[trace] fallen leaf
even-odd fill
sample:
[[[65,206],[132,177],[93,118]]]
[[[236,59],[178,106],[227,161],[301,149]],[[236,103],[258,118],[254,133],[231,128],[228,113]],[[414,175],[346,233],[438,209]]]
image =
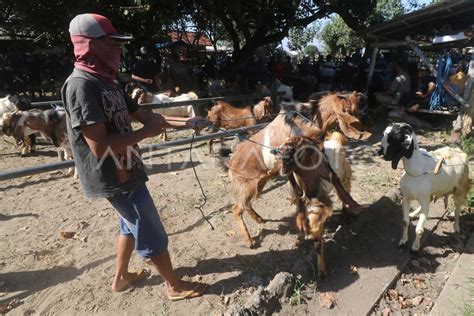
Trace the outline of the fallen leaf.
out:
[[[406,299],[404,297],[400,297],[399,300],[401,310],[402,309],[406,309],[411,304],[409,304],[410,302]]]
[[[225,296],[223,299],[223,302],[226,307],[230,302],[231,298],[229,296]]]
[[[422,304],[428,308],[429,309],[431,309],[432,305],[433,307],[433,302],[431,298],[426,297],[424,298],[423,299]]]
[[[335,305],[337,300],[335,294],[332,292],[324,292],[319,295],[319,302],[320,306],[328,309],[332,309]]]
[[[399,296],[397,291],[394,289],[389,289],[388,292],[388,294],[391,300],[396,301],[397,301]]]
[[[89,226],[89,223],[87,221],[83,220],[84,221],[80,221],[77,225],[79,229],[80,230],[81,230]]]
[[[401,278],[400,281],[402,285],[408,284],[411,283],[411,280],[406,278]]]
[[[76,234],[76,232],[71,231],[67,231],[61,230],[60,229],[59,234],[63,239],[68,239],[73,238]]]
[[[413,283],[415,287],[415,288],[420,289],[426,289],[427,287],[425,280],[420,278],[413,278]]]
[[[383,316],[389,316],[391,312],[391,309],[387,307],[385,308],[384,308],[382,312]]]
[[[0,314],[2,314],[2,315],[7,313],[10,311],[23,303],[22,301],[15,299],[12,300],[12,301],[0,305]]]
[[[77,233],[75,233],[75,234],[72,238],[72,239],[84,242],[87,242],[87,236],[82,236]]]
[[[351,274],[357,274],[358,272],[358,268],[352,265],[349,267],[350,272],[349,270],[350,275]]]
[[[236,232],[233,230],[229,230],[231,231],[227,231],[226,234],[229,238],[230,237],[235,236]]]
[[[109,215],[108,212],[104,211],[100,212],[98,214],[99,217],[107,217]]]
[[[419,306],[423,299],[424,298],[420,296],[416,296],[416,297],[410,300],[411,305],[414,306]]]

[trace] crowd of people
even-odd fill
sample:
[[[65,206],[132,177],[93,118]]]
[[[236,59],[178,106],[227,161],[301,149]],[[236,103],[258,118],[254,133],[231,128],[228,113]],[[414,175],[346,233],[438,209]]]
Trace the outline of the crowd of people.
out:
[[[401,58],[389,61],[381,55],[377,63],[373,83],[370,90],[372,92],[377,105],[381,104],[399,108],[399,112],[407,111],[414,112],[421,110],[446,110],[454,112],[458,110],[458,105],[454,98],[441,87],[441,81],[446,81],[453,91],[462,96],[467,78],[468,61],[471,59],[466,49],[460,55],[456,50],[452,49],[435,63],[431,65],[437,72],[437,77],[433,75],[427,65],[415,62],[410,62],[406,59]]]
[[[248,58],[230,80],[234,81],[233,88],[238,87],[236,93],[250,93],[254,91],[257,84],[262,83],[270,87],[275,79],[293,87],[293,92],[296,99],[303,99],[313,92],[322,91],[354,90],[366,91],[370,61],[369,52],[358,49],[350,55],[336,58],[330,54],[324,56],[320,54],[312,56],[294,57],[282,51],[278,51],[272,55],[258,52]],[[185,58],[172,50],[164,51],[142,45],[141,49],[122,49],[121,73],[118,79],[123,85],[132,80],[141,85],[150,92],[169,91],[182,92],[208,90],[212,80],[224,80],[225,76],[223,71],[232,59],[232,55],[225,52],[199,54],[191,58]],[[437,85],[436,79],[426,67],[405,52],[385,52],[378,55],[373,79],[369,88],[369,106],[374,107],[380,104],[409,107],[409,111],[416,111],[420,109],[430,109],[431,97]],[[60,87],[74,66],[69,53],[30,53],[24,50],[11,49],[0,51],[0,90],[2,94],[24,94],[33,99],[40,97],[57,97]],[[453,65],[449,81],[455,91],[462,93],[466,79],[467,67],[469,56],[467,51],[459,52],[453,49],[449,53]],[[443,104],[454,109],[457,102],[451,97],[446,95],[443,99]]]

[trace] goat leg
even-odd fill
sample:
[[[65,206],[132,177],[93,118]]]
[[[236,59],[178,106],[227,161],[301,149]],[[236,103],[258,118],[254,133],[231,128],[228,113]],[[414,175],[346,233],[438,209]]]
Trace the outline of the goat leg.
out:
[[[317,258],[317,275],[319,279],[324,278],[325,278],[327,274],[326,270],[324,254],[324,240],[322,237],[314,241],[315,243],[315,247]]]
[[[358,214],[364,211],[364,207],[363,207],[355,201],[352,197],[344,188],[340,180],[337,175],[334,171],[330,166],[328,166],[330,170],[330,177],[329,175],[330,181],[334,186],[336,190],[338,196],[341,200],[343,204],[348,206],[349,209],[352,214]]]
[[[291,185],[296,205],[296,209],[297,209],[295,218],[296,224],[297,234],[297,241],[295,242],[295,246],[300,247],[304,241],[306,230],[305,220],[306,220],[305,212],[304,201],[302,200],[303,192],[301,188],[297,183],[293,173],[292,173],[287,176]]]
[[[209,139],[207,143],[208,149],[208,154],[211,155],[212,155],[213,151],[213,139]]]
[[[242,216],[244,210],[242,206],[237,204],[235,204],[233,208],[233,212],[234,220],[236,224],[240,229],[241,232],[245,240],[245,241],[250,248],[254,247],[256,243],[251,237],[246,226]]]

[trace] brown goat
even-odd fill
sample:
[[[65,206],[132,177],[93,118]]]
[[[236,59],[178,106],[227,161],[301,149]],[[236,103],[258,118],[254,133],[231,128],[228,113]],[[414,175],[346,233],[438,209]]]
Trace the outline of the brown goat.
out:
[[[323,143],[301,136],[297,136],[288,139],[279,149],[279,154],[282,164],[280,174],[288,176],[297,204],[301,200],[305,205],[298,205],[296,216],[296,226],[298,233],[296,245],[298,246],[302,244],[306,235],[310,235],[314,242],[317,255],[318,277],[324,277],[326,273],[324,255],[324,223],[332,214],[332,202],[329,196],[329,192],[325,190],[326,186],[324,182],[331,182],[331,177],[338,177],[332,170],[326,157],[323,153]],[[336,190],[340,190],[342,186],[336,184]]]
[[[241,127],[249,127],[257,124],[271,121],[272,108],[272,101],[270,97],[265,97],[265,98],[253,106],[249,105],[242,108],[238,108],[230,104],[220,100],[209,110],[207,117],[209,121],[213,124],[214,132],[216,132],[218,128],[233,129]],[[213,152],[212,147],[213,139],[208,139],[208,151],[210,155]]]
[[[354,139],[367,139],[371,134],[361,130],[362,125],[356,116],[362,94],[354,92],[349,95],[327,94],[319,95],[317,100],[312,100],[308,103],[301,103],[294,105],[282,104],[283,109],[277,117],[268,125],[257,133],[250,137],[251,142],[245,141],[236,146],[232,158],[228,161],[229,174],[232,181],[236,202],[233,208],[234,219],[243,234],[245,240],[250,247],[255,246],[255,242],[250,235],[242,217],[243,212],[247,211],[252,218],[258,223],[264,223],[263,218],[258,215],[252,207],[251,202],[260,195],[267,181],[277,175],[281,168],[281,162],[271,153],[272,149],[277,148],[284,143],[289,136],[303,135],[313,139],[318,139],[324,136],[330,129],[339,127],[345,136]],[[348,206],[353,213],[359,213],[362,209],[343,188],[339,194],[343,204]],[[340,183],[338,177],[330,177],[334,186],[336,181]]]

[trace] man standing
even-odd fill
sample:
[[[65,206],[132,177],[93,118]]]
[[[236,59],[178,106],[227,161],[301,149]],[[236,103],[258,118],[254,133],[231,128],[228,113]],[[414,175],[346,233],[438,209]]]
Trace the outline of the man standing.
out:
[[[160,80],[159,75],[161,71],[160,63],[159,65],[149,53],[147,48],[143,46],[140,49],[141,60],[140,58],[133,66],[132,73],[132,79],[139,83],[148,90],[147,91],[152,93],[159,92],[160,88]]]
[[[146,113],[123,92],[115,80],[120,62],[121,44],[132,37],[119,35],[108,18],[95,14],[80,14],[71,21],[69,30],[74,48],[75,62],[73,71],[62,88],[62,97],[68,116],[67,126],[68,134],[83,190],[88,197],[102,197],[108,200],[120,216],[120,234],[118,239],[115,277],[111,289],[116,292],[124,291],[134,282],[149,275],[149,271],[143,270],[136,274],[127,270],[133,249],[150,265],[156,268],[166,282],[168,299],[175,300],[197,297],[205,292],[207,284],[183,281],[175,275],[168,251],[168,238],[159,216],[158,212],[146,186],[147,176],[144,170],[137,143],[145,138],[155,136],[168,127],[176,127],[189,126],[196,129],[207,122],[200,117],[191,118],[169,118],[153,113]],[[131,126],[132,117],[143,124],[143,128],[134,131]],[[169,123],[166,119],[172,119],[174,123]]]

